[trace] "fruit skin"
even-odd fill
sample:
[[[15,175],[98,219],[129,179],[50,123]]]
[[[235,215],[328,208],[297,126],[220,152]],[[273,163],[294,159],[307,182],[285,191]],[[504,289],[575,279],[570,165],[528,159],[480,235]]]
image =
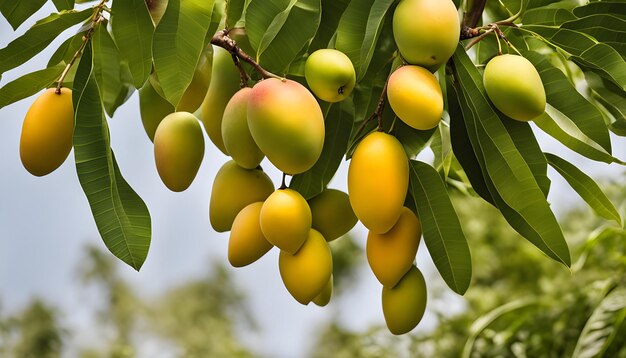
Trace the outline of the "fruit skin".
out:
[[[213,61],[212,66],[211,79],[206,96],[201,105],[201,116],[204,127],[210,139],[219,150],[226,154],[228,154],[223,142],[221,126],[224,110],[229,100],[240,89],[240,77],[239,72],[232,60],[231,54],[223,48],[212,45],[213,47]]]
[[[154,141],[154,137],[157,127],[168,114],[175,112],[174,108],[167,100],[160,96],[150,81],[146,81],[143,87],[139,90],[140,112],[143,126],[146,133],[151,141]]]
[[[192,113],[198,110],[206,96],[211,79],[212,63],[212,55],[205,51],[201,56],[193,75],[192,80],[186,89],[177,106],[177,111],[184,111]]]
[[[323,115],[318,103],[313,96],[305,87],[294,81],[270,78],[257,83],[254,87],[248,103],[248,123],[252,136],[260,149],[279,170],[291,175],[299,174],[311,168],[319,158],[323,147],[325,132]]]
[[[294,255],[302,246],[309,236],[312,220],[311,212],[308,204],[304,198],[296,191],[291,189],[279,189],[270,195],[265,201],[260,213],[260,223],[262,231],[268,241],[282,250]]]
[[[324,289],[331,277],[332,271],[332,257],[330,249],[326,241],[320,233],[311,228],[307,239],[301,249],[294,255],[282,250],[279,255],[279,269],[281,277],[285,286],[292,296],[301,304],[306,305],[318,296]]]
[[[438,81],[434,75],[429,71],[420,66],[403,66],[394,71],[389,78],[387,93],[389,103],[394,112],[403,122],[412,127],[419,130],[427,130],[435,127],[440,123],[444,105],[442,92]]]
[[[258,260],[273,247],[265,238],[261,230],[259,218],[261,209],[263,202],[255,202],[242,209],[237,215],[232,225],[228,246],[228,259],[231,265],[235,267],[241,267],[246,266]]]
[[[373,132],[367,136],[357,145],[349,165],[348,176],[348,192],[351,205],[357,217],[370,231],[378,234],[387,232],[395,225],[402,211],[408,187],[409,170],[407,157],[401,143],[394,136],[381,132]]]
[[[204,154],[205,147],[202,129],[197,118],[193,114],[186,112],[176,112],[166,116],[159,125],[154,136],[154,150],[155,160],[158,172],[164,184],[171,190],[177,192],[183,191],[188,188],[193,181],[200,167]]]
[[[506,54],[495,57],[488,62],[484,72],[483,82],[487,94],[497,109],[509,117],[521,121],[530,121],[542,114],[545,110],[546,104],[546,95],[541,78],[532,63],[523,57],[516,55]]]
[[[460,22],[458,12],[452,0],[401,0],[396,9],[393,16],[393,32],[396,43],[402,56],[408,63],[425,67],[434,72],[452,56],[459,42],[460,34]]]
[[[312,215],[312,227],[320,232],[328,242],[332,241],[344,235],[352,229],[356,224],[358,220],[352,209],[348,195],[341,191],[334,189],[324,189],[321,193],[309,200],[309,204]]]
[[[253,89],[245,87],[239,90],[230,100],[226,106],[222,121],[222,136],[226,150],[237,164],[247,169],[252,169],[258,166],[264,157],[264,155],[258,147],[251,135],[248,125],[247,116],[247,103]]]
[[[61,94],[55,94],[55,88],[51,88],[42,93],[33,103],[27,112],[22,127],[20,142],[20,157],[23,165],[27,171],[36,176],[44,176],[58,168],[66,159],[72,148],[74,125],[74,114],[71,89],[61,88]]]
[[[409,270],[411,268],[417,252],[422,232],[420,222],[414,213],[409,209],[404,207],[398,221],[391,230],[384,234],[377,234],[370,232],[367,239],[366,252],[368,262],[373,272],[381,284],[386,287],[394,287]]]
[[[356,81],[356,75],[354,67],[351,61],[343,52],[333,49],[321,49],[312,53],[307,59],[305,65],[305,78],[312,92],[319,98],[328,102],[338,102],[344,100],[353,91]]]
[[[240,211],[251,203],[263,201],[274,191],[274,186],[270,178],[260,169],[249,170],[240,167],[232,160],[225,163],[216,174],[213,184],[209,208],[209,215],[211,226],[218,232],[224,232],[230,230],[235,218]]]
[[[427,293],[425,281],[421,272],[417,267],[413,266],[394,288],[383,287],[382,292],[382,304],[383,312],[386,324],[390,332],[395,335],[400,335],[410,332],[421,320],[425,311],[427,299]]]
[[[330,301],[332,297],[333,287],[333,277],[331,273],[331,276],[329,280],[323,289],[312,301],[314,303],[318,306],[323,307],[327,305]]]

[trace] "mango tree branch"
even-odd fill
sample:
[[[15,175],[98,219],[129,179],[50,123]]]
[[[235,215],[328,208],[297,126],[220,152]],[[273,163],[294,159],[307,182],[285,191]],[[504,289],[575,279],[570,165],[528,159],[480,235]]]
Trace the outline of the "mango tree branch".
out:
[[[219,31],[215,34],[211,40],[211,44],[221,47],[229,51],[232,55],[240,60],[245,62],[251,65],[255,71],[259,73],[264,79],[271,78],[282,79],[282,77],[276,75],[268,71],[261,66],[250,56],[240,48],[238,47],[236,43],[228,34],[229,30],[224,29]],[[243,71],[243,67],[239,66],[240,71]]]

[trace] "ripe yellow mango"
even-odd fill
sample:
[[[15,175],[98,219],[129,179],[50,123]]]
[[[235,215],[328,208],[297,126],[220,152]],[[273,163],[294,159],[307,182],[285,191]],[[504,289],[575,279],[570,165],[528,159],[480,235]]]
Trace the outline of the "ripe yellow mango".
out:
[[[157,170],[164,184],[172,191],[179,192],[188,188],[193,181],[200,167],[204,154],[205,145],[202,130],[198,120],[193,114],[186,112],[175,112],[167,116],[162,120],[157,129],[154,138],[154,153]]]
[[[546,96],[542,81],[537,71],[530,61],[521,56],[508,54],[504,54],[491,59],[486,66],[483,79],[486,92],[496,108],[509,117],[521,121],[530,121],[542,114],[546,106]]]
[[[382,304],[383,312],[386,324],[390,332],[395,335],[400,335],[410,332],[421,320],[425,311],[427,299],[427,294],[425,281],[421,272],[417,267],[413,266],[394,288],[383,287],[382,292]]]
[[[193,113],[199,108],[206,96],[211,79],[212,59],[212,55],[209,51],[205,51],[201,56],[193,75],[192,80],[186,89],[177,106],[177,111],[184,111]]]
[[[209,208],[209,214],[210,222],[214,230],[221,232],[229,231],[237,214],[244,208],[250,204],[255,202],[264,201],[274,190],[274,186],[270,178],[260,169],[255,169],[249,170],[240,167],[232,160],[225,163],[216,174],[213,184]]]
[[[254,87],[248,103],[248,124],[253,138],[261,150],[278,169],[288,174],[293,175],[304,172],[313,166],[320,156],[324,142],[325,131],[323,115],[318,103],[310,92],[303,86],[295,81],[270,78],[257,83]]]
[[[381,132],[373,132],[367,136],[357,145],[349,165],[348,176],[348,192],[351,205],[357,217],[372,233],[384,233],[388,231],[394,226],[401,214],[408,187],[409,170],[408,159],[401,143],[394,136]]]
[[[323,307],[327,305],[330,301],[332,296],[333,288],[333,277],[331,273],[331,276],[328,282],[325,286],[323,290],[314,298],[312,302],[316,304],[318,306]]]
[[[301,304],[306,305],[318,296],[325,288],[331,278],[332,270],[332,257],[330,249],[326,241],[320,233],[311,228],[307,239],[301,249],[294,255],[282,250],[279,255],[279,269],[282,280],[285,286],[292,296]]]
[[[457,46],[460,36],[460,24],[458,12],[452,0],[401,0],[396,8],[393,17],[393,32],[396,43],[402,56],[408,63],[425,67],[434,72],[452,56]]]
[[[261,230],[260,223],[260,212],[264,202],[255,202],[242,209],[237,215],[232,225],[228,247],[228,259],[231,265],[235,267],[241,267],[246,266],[258,260],[273,247],[265,238]]]
[[[23,123],[20,141],[20,158],[25,169],[35,176],[47,175],[59,167],[65,161],[71,150],[74,125],[74,114],[71,89],[61,88],[61,94],[55,94],[55,88],[51,88],[42,93],[33,103],[27,112]]]
[[[357,218],[352,209],[348,195],[341,191],[334,189],[324,189],[321,193],[309,200],[309,204],[312,215],[312,227],[321,233],[328,242],[332,241],[344,235],[352,229],[357,224]]]
[[[393,111],[403,122],[412,127],[419,130],[427,130],[435,127],[439,124],[443,111],[443,97],[441,88],[435,76],[429,71],[422,67],[421,66],[403,66],[394,71],[389,78],[387,93],[389,103]]]
[[[151,81],[147,81],[139,91],[140,109],[140,113],[144,129],[151,141],[154,141],[154,137],[157,127],[165,117],[175,111],[174,107],[156,91]]]
[[[248,169],[252,169],[258,166],[261,162],[264,156],[252,137],[248,126],[247,115],[248,100],[253,89],[245,87],[239,90],[230,100],[225,108],[222,123],[222,136],[226,150],[237,164]]]
[[[201,105],[201,116],[204,127],[210,139],[218,149],[220,149],[223,153],[228,154],[224,145],[221,128],[222,119],[225,107],[230,99],[240,88],[240,74],[233,62],[231,54],[227,50],[213,45],[213,58],[211,78],[207,93]]]
[[[366,250],[367,259],[371,269],[381,284],[386,287],[394,287],[409,270],[411,268],[417,252],[422,232],[420,222],[414,213],[409,209],[404,207],[398,220],[391,230],[383,234],[377,234],[370,232],[367,239]]]
[[[295,254],[301,247],[309,235],[312,221],[311,211],[307,202],[297,191],[290,189],[279,189],[270,195],[265,201],[260,213],[260,223],[262,231],[268,241],[278,248],[291,254]]]

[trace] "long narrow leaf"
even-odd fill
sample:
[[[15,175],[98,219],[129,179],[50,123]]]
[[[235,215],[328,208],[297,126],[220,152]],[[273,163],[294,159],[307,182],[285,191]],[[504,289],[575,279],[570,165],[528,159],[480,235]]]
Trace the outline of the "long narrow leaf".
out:
[[[42,7],[46,2],[46,0],[29,0],[25,1],[7,0],[0,0],[0,12],[7,20],[14,30],[16,29],[26,20]]]
[[[27,74],[5,85],[4,87],[0,88],[0,108],[4,107],[10,104],[35,94],[41,90],[46,88],[57,80],[65,67],[64,65],[58,65]]]

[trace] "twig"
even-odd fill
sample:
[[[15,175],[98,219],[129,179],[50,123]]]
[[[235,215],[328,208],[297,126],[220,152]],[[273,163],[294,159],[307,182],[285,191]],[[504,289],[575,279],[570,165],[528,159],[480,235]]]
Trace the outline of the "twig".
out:
[[[266,70],[261,66],[250,56],[240,48],[239,48],[234,40],[228,36],[229,29],[224,29],[217,32],[211,40],[212,44],[223,48],[230,52],[233,56],[251,65],[254,69],[257,72],[265,79],[269,78],[284,79]]]
[[[243,67],[240,60],[239,59],[236,54],[236,51],[232,51],[231,53],[233,61],[238,69],[240,73],[240,88],[244,88],[248,86],[248,83],[250,79],[246,71]],[[239,47],[235,47],[236,50]]]

